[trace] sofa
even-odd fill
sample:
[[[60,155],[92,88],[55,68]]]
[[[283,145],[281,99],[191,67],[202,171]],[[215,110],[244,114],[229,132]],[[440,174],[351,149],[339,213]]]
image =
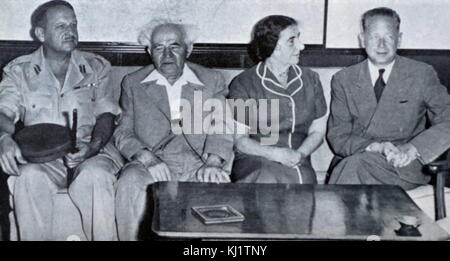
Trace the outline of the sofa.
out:
[[[85,240],[84,236],[82,232],[81,221],[77,210],[70,200],[65,190],[61,190],[55,196],[57,199],[53,214],[54,216],[52,229],[55,240]],[[328,168],[332,159],[333,155],[326,141],[312,154],[312,165],[316,171],[319,184],[324,184]],[[434,219],[434,194],[432,185],[426,185],[407,192],[415,202],[430,218]],[[118,100],[120,96],[120,84],[123,76],[140,68],[136,66],[113,66],[111,83],[114,89],[114,95]],[[330,100],[330,84],[332,75],[342,68],[336,67],[327,67],[325,68],[311,68],[319,74],[323,86],[325,98],[329,106]],[[228,84],[238,74],[243,70],[241,69],[215,69],[222,73]],[[17,233],[13,217],[10,212],[11,232],[11,240],[17,240]],[[450,234],[450,217],[440,221],[441,226],[445,228]],[[450,189],[446,188],[446,192],[447,212],[450,213]]]

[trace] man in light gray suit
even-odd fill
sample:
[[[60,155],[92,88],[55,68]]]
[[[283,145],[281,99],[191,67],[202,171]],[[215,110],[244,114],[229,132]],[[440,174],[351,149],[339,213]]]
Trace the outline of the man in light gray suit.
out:
[[[123,81],[121,102],[123,113],[119,125],[114,134],[115,144],[125,158],[131,162],[124,167],[119,180],[116,198],[116,215],[120,240],[132,240],[139,239],[138,228],[145,211],[146,190],[149,185],[159,181],[230,182],[229,174],[226,170],[233,158],[233,137],[224,133],[207,131],[208,126],[201,126],[200,132],[195,130],[197,123],[220,126],[220,119],[226,120],[212,110],[206,109],[208,100],[216,102],[226,108],[225,96],[229,92],[221,73],[185,61],[193,49],[193,42],[185,25],[159,21],[153,21],[152,25],[141,34],[140,42],[146,45],[154,63],[126,76]],[[194,109],[200,105],[199,113]],[[225,108],[214,110],[225,112]]]
[[[396,54],[402,35],[399,30],[400,26],[400,18],[395,11],[387,8],[378,8],[367,11],[362,18],[362,31],[359,41],[366,51],[369,59],[344,69],[334,75],[332,80],[331,101],[331,110],[328,126],[327,138],[335,154],[343,158],[332,172],[329,183],[334,184],[387,184],[398,185],[407,190],[429,182],[430,177],[422,173],[422,166],[434,160],[450,147],[450,97],[446,89],[440,82],[432,66],[400,56]],[[426,129],[427,116],[432,126]]]

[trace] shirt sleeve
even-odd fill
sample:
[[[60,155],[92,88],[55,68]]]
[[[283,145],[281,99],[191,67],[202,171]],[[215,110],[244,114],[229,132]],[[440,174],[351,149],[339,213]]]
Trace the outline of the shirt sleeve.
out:
[[[138,152],[143,149],[147,149],[151,152],[151,148],[146,147],[146,146],[137,136],[134,131],[134,103],[132,91],[131,89],[132,85],[128,83],[127,76],[122,80],[122,88],[123,92],[121,98],[121,103],[123,110],[123,112],[120,117],[119,123],[113,135],[115,145],[117,148],[126,159],[131,160],[134,155]]]
[[[219,111],[215,111],[211,114],[213,121],[209,122],[208,127],[219,126],[219,129],[225,131],[225,133],[214,133],[214,131],[208,131],[205,143],[204,153],[210,154],[214,154],[222,158],[226,162],[230,162],[233,157],[233,149],[234,139],[233,135],[227,133],[226,129],[231,128],[227,119],[226,112],[230,108],[227,108],[228,104],[225,99],[225,98],[229,91],[224,79],[222,75],[218,72],[216,72],[215,82],[216,82],[215,90],[213,95],[213,99],[220,102],[224,109],[225,110],[221,110],[222,115]]]
[[[20,88],[20,76],[21,70],[18,65],[14,66],[8,65],[3,69],[3,75],[2,80],[0,83],[0,112],[6,116],[11,119],[16,123],[20,119],[23,112],[23,98],[19,88]]]
[[[96,97],[97,97],[94,109],[94,115],[97,117],[102,114],[106,113],[110,113],[114,115],[119,115],[121,112],[118,102],[118,100],[114,98],[114,87],[111,81],[110,75],[111,73],[111,66],[109,62],[96,56],[96,61],[100,62],[98,73],[98,86],[96,90]]]
[[[229,97],[229,102],[233,115],[235,121],[238,128],[243,127],[248,130],[253,126],[252,123],[255,123],[257,119],[257,105],[256,100],[251,98],[248,92],[245,84],[239,76],[232,81],[230,85]]]
[[[315,119],[321,118],[323,116],[327,113],[327,107],[323,89],[319,76],[316,72],[313,72],[313,77],[314,93],[315,113]]]
[[[427,114],[432,126],[413,138],[410,143],[414,145],[418,151],[424,164],[427,164],[435,159],[450,147],[450,96],[446,88],[441,83],[434,69],[430,65],[423,75],[423,92],[424,102],[427,109]]]

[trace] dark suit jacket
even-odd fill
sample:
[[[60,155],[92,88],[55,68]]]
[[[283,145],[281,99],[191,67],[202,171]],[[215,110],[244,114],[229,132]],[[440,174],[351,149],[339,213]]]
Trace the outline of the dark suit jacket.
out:
[[[157,85],[155,81],[141,83],[154,69],[154,65],[150,65],[124,77],[122,84],[122,90],[121,103],[123,111],[119,125],[114,134],[115,144],[125,158],[130,160],[132,156],[140,150],[146,148],[153,150],[164,139],[170,134],[171,126],[169,121],[170,117],[169,103],[165,87]],[[192,118],[194,118],[195,108],[194,110],[194,92],[199,90],[202,94],[203,102],[208,99],[214,98],[224,103],[228,90],[223,77],[219,72],[191,63],[186,63],[204,85],[197,85],[190,82],[182,87],[182,91],[181,98],[189,101],[191,105]],[[200,134],[186,134],[187,138],[199,155],[206,153],[216,154],[226,161],[232,159],[233,136],[229,135],[216,134],[208,135],[204,133]],[[200,118],[202,121],[211,111],[202,111],[203,104],[196,103],[195,106],[200,106],[200,110],[203,114]]]
[[[420,160],[424,164],[428,163],[436,158],[450,147],[450,97],[445,87],[440,82],[434,69],[430,65],[403,57],[397,56],[380,101],[377,103],[370,77],[367,60],[339,71],[333,76],[331,84],[331,103],[327,137],[334,153],[339,156],[346,157],[365,150],[367,146],[373,142],[390,141],[397,145],[407,143],[414,144],[421,156]],[[430,118],[431,128],[425,129],[426,116]]]

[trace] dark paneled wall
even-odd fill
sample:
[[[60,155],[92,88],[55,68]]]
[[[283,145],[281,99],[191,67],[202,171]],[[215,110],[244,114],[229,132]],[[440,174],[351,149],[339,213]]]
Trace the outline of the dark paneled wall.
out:
[[[196,44],[189,60],[209,67],[218,68],[243,69],[252,66],[254,63],[250,57],[247,50],[248,46],[244,44]],[[105,42],[83,42],[78,46],[81,50],[94,52],[103,56],[107,59],[115,66],[142,66],[151,63],[150,57],[142,46]],[[321,45],[307,45],[301,56],[301,65],[312,67],[345,67],[359,62],[366,58],[364,51],[361,49],[331,49],[325,48]],[[450,50],[399,50],[400,54],[413,59],[423,61],[434,66],[442,82],[450,91]],[[30,41],[0,41],[0,66],[2,67],[11,60],[18,56],[30,53],[38,47],[38,44]]]

